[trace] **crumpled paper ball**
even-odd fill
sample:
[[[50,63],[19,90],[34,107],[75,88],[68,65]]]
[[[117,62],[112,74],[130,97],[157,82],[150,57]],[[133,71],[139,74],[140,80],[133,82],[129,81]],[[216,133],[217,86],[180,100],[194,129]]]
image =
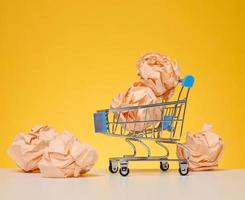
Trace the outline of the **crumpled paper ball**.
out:
[[[212,126],[208,124],[205,124],[201,132],[194,134],[187,133],[186,142],[184,145],[186,146],[190,153],[191,157],[188,161],[189,167],[191,170],[196,171],[205,170],[209,170],[213,169],[218,166],[218,161],[219,161],[221,157],[223,152],[224,146],[223,140],[221,139],[219,135],[215,134],[212,130]],[[178,146],[177,150],[177,154],[179,158],[182,158],[187,159],[184,149]]]
[[[15,161],[18,166],[26,172],[36,170],[38,169],[38,164],[41,159],[43,154],[45,150],[48,146],[50,141],[57,135],[54,129],[51,128],[47,126],[34,126],[28,134],[21,133],[16,136],[13,142],[9,148],[8,148],[7,152],[11,158]]]
[[[148,87],[152,89],[156,96],[160,97],[165,100],[171,98],[174,93],[174,90],[176,86],[177,86],[180,79],[180,72],[176,62],[171,61],[167,56],[162,55],[158,53],[147,53],[139,59],[138,64],[138,74],[140,78],[140,80],[135,83],[134,86],[144,86]]]
[[[152,90],[150,88],[146,87],[139,87],[131,86],[126,93],[121,93],[117,96],[113,98],[111,105],[112,108],[121,108],[131,106],[136,106],[152,104],[161,102],[160,98],[156,97]],[[137,121],[156,120],[160,120],[161,118],[161,108],[159,107],[152,107],[150,108],[134,110],[123,112],[122,111],[119,118],[119,122],[132,122]],[[126,125],[122,124],[122,127],[129,131],[134,131],[135,128],[136,133],[142,131],[146,128],[151,124],[141,122],[143,123],[136,123],[136,125],[133,123],[127,123]],[[146,117],[146,113],[147,111],[147,115]]]
[[[97,160],[97,154],[95,149],[91,146],[87,144],[81,144],[78,139],[73,136],[68,132],[64,132],[56,137],[55,139],[50,142],[49,146],[38,165],[41,173],[43,177],[73,177],[71,176],[77,177],[89,171],[94,165]]]

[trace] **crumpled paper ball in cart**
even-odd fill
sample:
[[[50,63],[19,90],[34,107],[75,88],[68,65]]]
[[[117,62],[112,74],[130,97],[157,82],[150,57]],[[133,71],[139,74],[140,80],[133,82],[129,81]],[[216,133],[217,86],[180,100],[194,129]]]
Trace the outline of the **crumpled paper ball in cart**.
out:
[[[138,106],[152,104],[161,102],[160,98],[156,97],[154,93],[150,88],[147,87],[131,86],[126,93],[121,93],[117,96],[113,98],[111,105],[112,108],[121,108],[131,106]],[[152,108],[133,110],[122,112],[121,113],[119,118],[119,122],[126,122],[127,120],[127,124],[122,124],[122,127],[129,131],[134,131],[138,132],[142,131],[150,125],[152,124],[147,123],[129,123],[132,122],[139,121],[156,120],[160,120],[161,118],[161,111],[160,107],[150,107]]]
[[[91,146],[87,144],[81,144],[78,139],[73,136],[67,132],[63,132],[65,133],[58,135],[55,139],[51,141],[47,150],[44,154],[41,161],[39,162],[39,166],[42,176],[47,177],[73,177],[71,176],[77,177],[89,171],[94,165],[98,157],[95,149]]]
[[[163,99],[167,99],[171,98],[174,93],[174,90],[178,83],[180,78],[180,72],[176,62],[172,61],[166,56],[162,55],[158,53],[147,53],[139,59],[138,64],[138,75],[140,76],[140,80],[135,83],[134,86],[144,86],[148,87],[152,89],[156,96],[160,97]]]
[[[210,170],[213,169],[218,166],[218,161],[219,161],[221,157],[223,152],[224,146],[223,140],[221,139],[219,135],[215,134],[212,130],[212,126],[208,124],[205,124],[201,132],[194,134],[187,133],[186,142],[184,145],[186,146],[190,153],[191,157],[188,161],[189,168],[194,171],[206,170]],[[187,159],[187,156],[183,148],[179,147],[177,149],[177,154],[179,158],[183,158]]]
[[[16,136],[13,142],[7,151],[9,155],[16,163],[20,168],[27,172],[30,171],[37,170],[38,168],[38,162],[40,161],[45,150],[48,146],[50,141],[55,138],[56,134],[55,130],[47,126],[34,126],[28,134],[21,133]]]

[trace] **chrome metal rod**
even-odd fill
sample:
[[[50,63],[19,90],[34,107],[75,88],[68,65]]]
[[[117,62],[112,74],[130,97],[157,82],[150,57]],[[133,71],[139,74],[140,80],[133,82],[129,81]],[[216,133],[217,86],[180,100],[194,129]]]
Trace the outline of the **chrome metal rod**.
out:
[[[151,108],[160,106],[171,105],[175,105],[177,103],[184,104],[186,101],[186,99],[182,99],[178,101],[169,101],[162,103],[150,104],[138,106],[131,106],[119,108],[112,109],[114,108],[108,109],[97,110],[97,112],[107,112],[105,111],[112,112],[119,112],[133,110],[141,109],[146,108]]]
[[[168,150],[167,146],[164,145],[163,142],[160,141],[156,141],[156,145],[157,144],[163,148],[164,148],[165,152],[166,150],[166,155],[162,156],[164,157],[168,157],[169,155],[169,148]]]
[[[150,149],[142,140],[138,139],[137,141],[145,148],[147,152],[147,156],[150,157],[151,155],[151,150]]]
[[[191,159],[191,155],[189,150],[185,145],[180,143],[176,143],[177,147],[179,147],[183,149],[184,149],[185,157],[187,160]]]
[[[124,140],[131,146],[133,150],[133,154],[131,155],[123,155],[123,157],[135,157],[136,155],[136,149],[135,145],[130,141],[132,140],[133,141],[137,141],[135,139],[127,138]]]

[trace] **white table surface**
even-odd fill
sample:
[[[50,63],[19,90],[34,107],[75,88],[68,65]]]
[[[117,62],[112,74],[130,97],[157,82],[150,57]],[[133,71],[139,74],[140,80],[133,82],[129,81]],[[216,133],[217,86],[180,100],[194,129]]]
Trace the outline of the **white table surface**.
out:
[[[0,200],[73,200],[77,199],[81,200],[90,199],[132,199],[137,200],[150,199],[192,199],[199,200],[203,199],[208,200],[212,199],[233,200],[245,200],[245,170],[223,170],[204,172],[190,172],[188,176],[183,177],[175,170],[170,170],[164,174],[159,170],[134,170],[132,169],[128,177],[122,177],[118,174],[111,174],[106,170],[94,170],[82,177],[76,178],[55,178],[42,178],[39,173],[24,173],[15,169],[0,169]]]

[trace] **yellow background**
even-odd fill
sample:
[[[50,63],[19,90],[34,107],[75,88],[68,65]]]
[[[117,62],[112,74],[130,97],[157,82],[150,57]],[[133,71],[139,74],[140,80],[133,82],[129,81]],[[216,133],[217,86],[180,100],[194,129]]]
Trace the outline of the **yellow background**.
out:
[[[85,1],[79,0],[55,1],[47,0],[33,1],[20,0],[22,1],[0,0],[0,167],[14,167],[15,165],[6,154],[6,150],[16,134],[21,131],[28,132],[33,125],[40,124],[47,124],[55,128],[59,131],[66,129],[72,132],[84,142],[92,144],[98,151],[100,157],[96,167],[102,168],[107,167],[108,157],[128,152],[129,148],[122,139],[117,139],[94,133],[92,115],[95,110],[109,107],[112,97],[118,93],[127,89],[136,78],[136,61],[144,52],[155,51],[163,53],[177,60],[183,74],[193,74],[196,78],[196,83],[190,94],[190,102],[187,112],[187,118],[184,130],[199,131],[203,123],[208,122],[212,123],[215,131],[221,135],[225,143],[225,151],[220,164],[220,168],[245,168],[245,143],[244,94],[244,58],[244,8],[243,1],[185,0],[176,1],[170,0],[148,1],[138,0],[124,1],[120,0],[108,1]],[[159,168],[158,163],[144,164],[140,167]],[[161,152],[157,148],[153,149],[157,153]],[[131,168],[139,165],[131,163]]]

